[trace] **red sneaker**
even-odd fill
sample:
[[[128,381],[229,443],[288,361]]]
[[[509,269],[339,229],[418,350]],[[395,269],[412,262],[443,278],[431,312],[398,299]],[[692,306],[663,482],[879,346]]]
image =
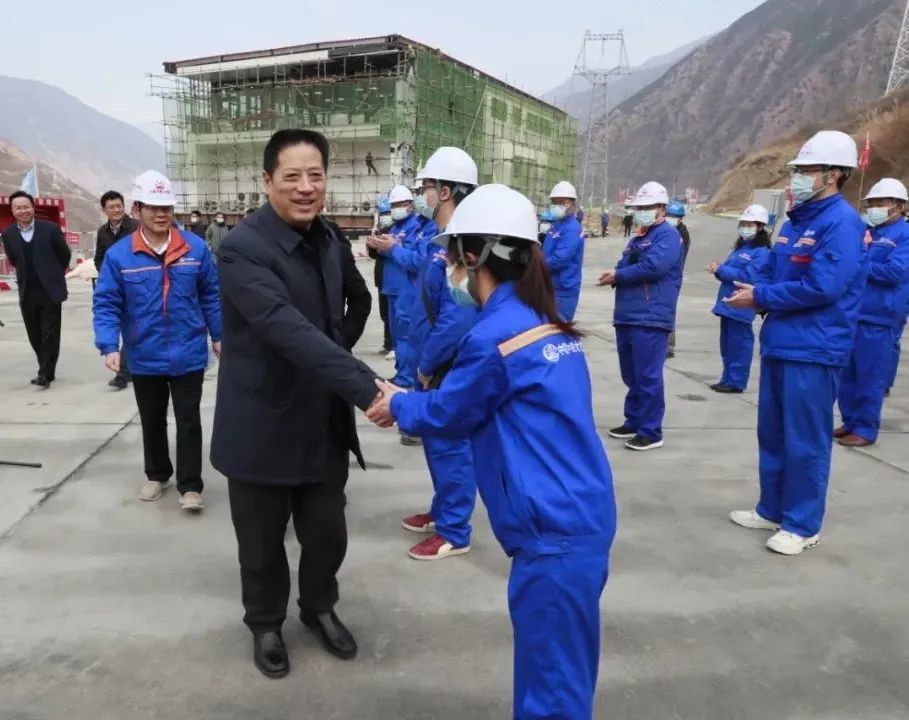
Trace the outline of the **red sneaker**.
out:
[[[411,548],[408,553],[410,557],[416,560],[424,560],[428,561],[442,559],[446,557],[465,554],[470,551],[470,545],[456,548],[449,542],[437,534],[433,534]]]
[[[433,533],[435,529],[435,523],[428,512],[423,514],[418,514],[406,517],[402,521],[402,526],[407,530],[417,533]]]

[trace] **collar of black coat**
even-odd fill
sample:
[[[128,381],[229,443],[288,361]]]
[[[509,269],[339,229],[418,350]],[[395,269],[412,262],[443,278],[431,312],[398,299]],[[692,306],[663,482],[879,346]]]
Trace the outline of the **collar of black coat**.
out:
[[[323,241],[331,236],[331,232],[324,218],[320,215],[316,217],[309,231],[303,231],[293,227],[279,217],[269,202],[261,208],[260,212],[255,214],[259,216],[264,229],[269,236],[273,237],[289,256],[305,238],[313,238]]]

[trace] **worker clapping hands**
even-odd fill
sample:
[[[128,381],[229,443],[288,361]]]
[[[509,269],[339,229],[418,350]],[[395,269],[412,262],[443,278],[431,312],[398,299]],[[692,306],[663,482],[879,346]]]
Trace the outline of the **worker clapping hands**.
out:
[[[396,244],[400,244],[391,236],[386,234],[378,235],[369,236],[366,241],[367,248],[368,247],[382,253],[388,253]]]
[[[733,295],[723,300],[723,302],[734,308],[743,309],[757,309],[754,297],[754,286],[749,284],[736,281],[734,284],[736,291]]]

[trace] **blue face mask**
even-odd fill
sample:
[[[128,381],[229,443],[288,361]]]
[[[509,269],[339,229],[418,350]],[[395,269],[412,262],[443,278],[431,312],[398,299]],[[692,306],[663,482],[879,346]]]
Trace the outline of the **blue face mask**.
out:
[[[819,192],[814,189],[815,177],[801,173],[793,173],[790,178],[790,190],[795,204],[800,204],[809,201]]]
[[[567,213],[567,209],[563,206],[554,204],[550,206],[550,211],[556,220],[563,220]]]
[[[452,277],[455,267],[451,267],[447,274],[447,282],[450,293],[453,300],[456,304],[463,307],[474,308],[480,305],[473,297],[468,290],[469,282],[469,276],[466,276],[458,285],[454,285],[452,281]]]
[[[757,233],[757,227],[739,227],[738,230],[739,237],[743,240],[746,241],[750,240],[756,237]]]
[[[432,211],[429,207],[425,197],[421,195],[417,195],[414,200],[414,206],[415,212],[425,218],[430,219],[432,218]]]
[[[634,214],[634,224],[643,228],[648,228],[654,225],[656,221],[658,212],[655,208],[650,210],[637,210]]]
[[[887,222],[890,218],[890,209],[885,207],[869,207],[864,214],[863,218],[868,226],[877,227]]]

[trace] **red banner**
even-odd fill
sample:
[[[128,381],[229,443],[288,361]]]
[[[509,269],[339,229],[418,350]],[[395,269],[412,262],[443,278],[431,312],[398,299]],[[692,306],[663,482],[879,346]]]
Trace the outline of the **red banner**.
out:
[[[871,159],[871,146],[870,133],[867,133],[865,143],[858,160],[858,165],[860,169],[864,171],[869,168]]]

